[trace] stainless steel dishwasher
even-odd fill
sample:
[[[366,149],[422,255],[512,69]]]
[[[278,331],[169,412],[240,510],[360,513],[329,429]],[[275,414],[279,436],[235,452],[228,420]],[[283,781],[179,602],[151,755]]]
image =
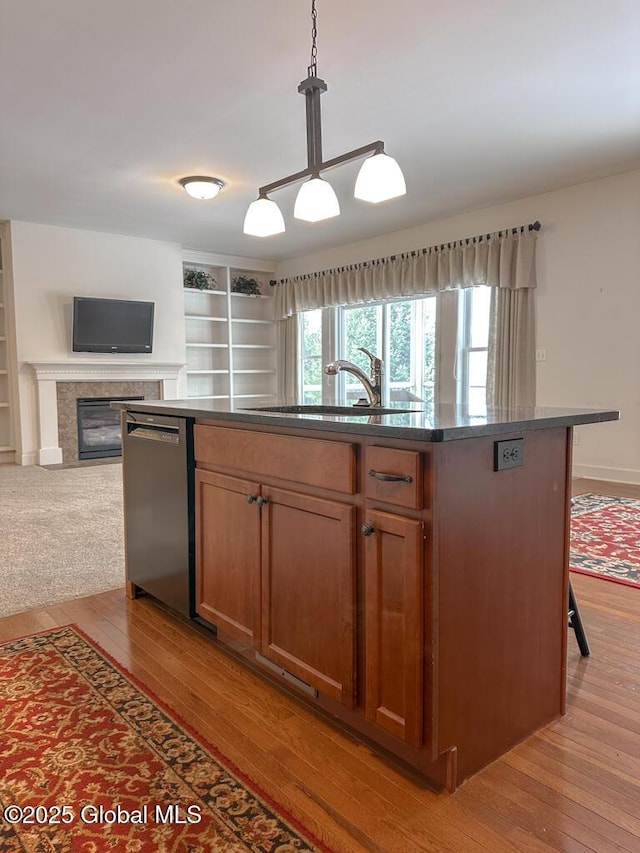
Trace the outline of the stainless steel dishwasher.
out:
[[[125,545],[127,580],[176,611],[188,617],[194,616],[194,508],[193,485],[193,419],[126,411],[122,415]]]

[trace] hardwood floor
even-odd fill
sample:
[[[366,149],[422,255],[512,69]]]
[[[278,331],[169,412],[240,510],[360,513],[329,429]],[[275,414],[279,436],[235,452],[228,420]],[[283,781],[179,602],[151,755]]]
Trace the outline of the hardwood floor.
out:
[[[217,648],[204,630],[171,616],[149,599],[127,600],[122,589],[0,619],[0,642],[59,625],[76,623],[154,692],[337,853],[418,853],[547,853],[552,850],[567,853],[639,853],[640,844],[640,590],[573,573],[572,580],[592,649],[592,657],[583,660],[570,631],[568,653],[569,696],[567,713],[463,784],[455,794],[434,794],[372,753],[367,747],[333,729],[297,703],[253,675]],[[575,481],[575,493],[605,490],[590,481]]]
[[[574,479],[572,486],[572,491],[573,495],[588,493],[592,492],[598,494],[602,494],[617,497],[625,497],[629,498],[640,499],[640,486],[633,484],[607,482],[598,480],[584,478]]]

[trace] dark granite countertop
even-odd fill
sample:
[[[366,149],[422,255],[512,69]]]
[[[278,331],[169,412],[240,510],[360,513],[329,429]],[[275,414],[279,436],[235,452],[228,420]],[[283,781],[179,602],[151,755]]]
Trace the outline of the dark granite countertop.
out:
[[[333,431],[436,442],[480,436],[505,434],[525,431],[619,420],[619,412],[615,410],[597,410],[555,407],[518,407],[511,409],[491,409],[483,416],[470,416],[461,406],[449,405],[429,406],[421,402],[394,403],[387,407],[398,411],[386,414],[372,414],[357,408],[345,414],[323,414],[312,412],[279,412],[250,409],[248,403],[233,406],[225,401],[194,399],[177,400],[113,402],[112,406],[132,412],[246,423],[323,431]]]

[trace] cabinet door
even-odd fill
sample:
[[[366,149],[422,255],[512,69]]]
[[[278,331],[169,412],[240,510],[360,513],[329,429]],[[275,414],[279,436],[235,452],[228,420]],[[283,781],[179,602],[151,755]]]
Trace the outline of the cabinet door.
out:
[[[196,612],[217,627],[221,635],[247,639],[257,644],[259,617],[260,513],[257,502],[247,503],[247,496],[258,496],[260,486],[251,482],[196,469]]]
[[[368,719],[388,732],[414,746],[420,746],[423,708],[423,525],[420,521],[369,509],[366,514],[366,525],[362,533],[368,533],[365,548],[365,648],[366,652],[365,675],[365,712]]]
[[[355,508],[339,502],[317,498],[264,486],[262,493],[267,500],[262,510],[262,654],[322,693],[352,707],[354,702],[355,610]]]

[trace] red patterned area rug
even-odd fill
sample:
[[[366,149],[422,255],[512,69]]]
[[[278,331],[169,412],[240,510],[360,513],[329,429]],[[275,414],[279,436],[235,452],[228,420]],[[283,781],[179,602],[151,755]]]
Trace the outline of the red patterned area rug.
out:
[[[124,670],[77,629],[69,626],[0,645],[0,850],[6,853],[175,853],[299,853],[303,851],[328,851],[210,746],[189,732]]]
[[[640,501],[627,498],[617,498],[592,494],[586,494],[574,498],[572,508],[570,570],[631,586],[640,587]]]

